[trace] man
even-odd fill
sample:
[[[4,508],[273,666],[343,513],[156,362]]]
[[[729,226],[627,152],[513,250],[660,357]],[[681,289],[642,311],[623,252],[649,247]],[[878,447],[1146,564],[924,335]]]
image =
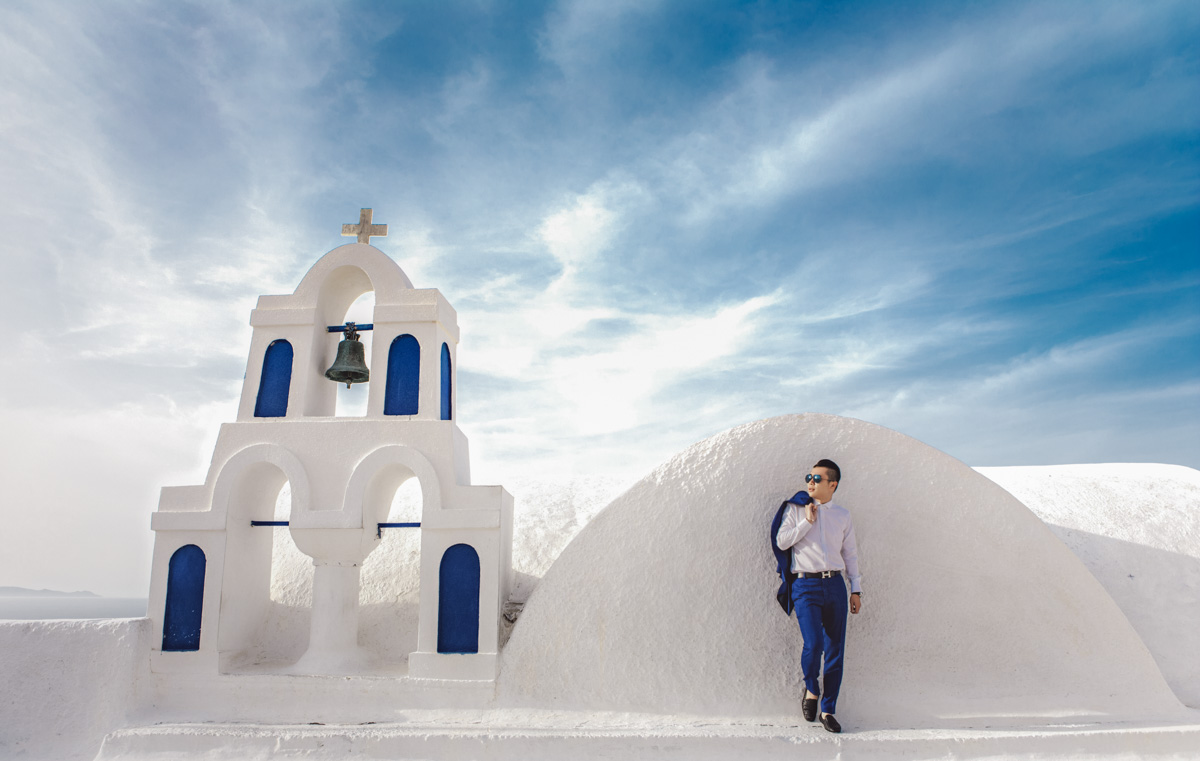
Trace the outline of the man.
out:
[[[843,672],[843,655],[847,618],[847,596],[843,573],[850,582],[849,612],[856,615],[861,609],[861,577],[858,569],[856,540],[849,511],[831,501],[840,481],[840,469],[832,460],[822,459],[806,475],[807,494],[800,492],[782,506],[775,541],[778,550],[791,551],[791,572],[795,577],[790,590],[791,600],[803,637],[802,667],[806,690],[802,706],[806,721],[815,721],[820,697],[820,722],[827,731],[836,733],[842,730],[834,715]],[[819,683],[822,654],[824,658],[823,685]]]

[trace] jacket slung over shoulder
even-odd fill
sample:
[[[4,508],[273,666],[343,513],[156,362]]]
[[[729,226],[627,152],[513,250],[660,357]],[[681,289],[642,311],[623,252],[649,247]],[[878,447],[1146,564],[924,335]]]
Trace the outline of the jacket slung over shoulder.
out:
[[[780,605],[789,617],[793,612],[793,605],[791,597],[791,590],[792,584],[796,577],[791,570],[791,550],[782,550],[778,547],[776,539],[788,505],[793,503],[802,506],[806,505],[812,501],[807,491],[802,490],[783,502],[778,509],[771,524],[769,540],[777,562],[777,571],[781,579],[781,584],[776,596]]]

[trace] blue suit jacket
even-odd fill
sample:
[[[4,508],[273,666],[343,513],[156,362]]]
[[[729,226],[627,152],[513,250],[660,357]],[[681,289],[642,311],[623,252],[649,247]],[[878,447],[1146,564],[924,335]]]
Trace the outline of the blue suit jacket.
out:
[[[782,503],[776,513],[771,525],[769,540],[777,562],[777,571],[781,579],[781,585],[777,593],[777,599],[786,614],[791,616],[793,612],[793,605],[791,597],[791,588],[796,576],[791,570],[791,550],[780,550],[776,542],[776,538],[783,520],[784,513],[789,503],[794,503],[802,506],[806,505],[812,501],[807,491],[801,490],[790,498]]]

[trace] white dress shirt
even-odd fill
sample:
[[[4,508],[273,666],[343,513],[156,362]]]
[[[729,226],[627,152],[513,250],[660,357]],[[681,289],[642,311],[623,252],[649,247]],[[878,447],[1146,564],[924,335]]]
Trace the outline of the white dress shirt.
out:
[[[792,549],[791,569],[794,573],[832,571],[844,571],[850,582],[851,593],[861,592],[861,576],[858,569],[856,539],[849,511],[833,502],[818,505],[815,523],[810,523],[805,516],[805,507],[793,503],[789,504],[776,538],[777,546],[783,550]]]

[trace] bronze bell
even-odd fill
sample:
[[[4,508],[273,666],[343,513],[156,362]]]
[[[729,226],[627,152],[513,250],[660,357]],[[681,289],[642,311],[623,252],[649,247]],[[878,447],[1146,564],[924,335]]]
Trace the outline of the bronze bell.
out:
[[[345,382],[348,389],[352,383],[364,383],[369,381],[369,369],[365,362],[365,352],[363,343],[359,341],[355,323],[347,321],[343,339],[338,344],[336,357],[332,365],[324,374],[327,378],[336,382]]]

